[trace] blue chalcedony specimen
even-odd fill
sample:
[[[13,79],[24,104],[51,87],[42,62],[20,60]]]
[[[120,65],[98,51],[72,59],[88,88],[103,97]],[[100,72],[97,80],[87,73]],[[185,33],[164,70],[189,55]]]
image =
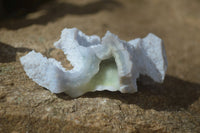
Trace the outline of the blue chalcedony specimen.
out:
[[[119,91],[123,93],[132,93],[137,92],[137,86],[136,82],[137,78],[141,75],[146,75],[152,79],[157,82],[163,82],[167,68],[167,62],[165,50],[163,42],[160,38],[151,33],[142,39],[138,38],[127,42],[119,39],[117,36],[108,31],[102,39],[98,36],[95,35],[89,36],[86,35],[78,29],[74,28],[69,29],[65,28],[62,32],[60,40],[54,43],[54,46],[64,51],[64,55],[65,54],[72,65],[74,69],[67,70],[62,66],[60,62],[52,58],[46,58],[41,54],[34,51],[29,52],[28,54],[20,58],[21,64],[22,64],[27,75],[34,81],[38,84],[48,89],[54,93],[59,93],[64,92],[73,97],[77,97],[82,95],[87,92],[92,91],[100,91],[104,90],[115,91]]]

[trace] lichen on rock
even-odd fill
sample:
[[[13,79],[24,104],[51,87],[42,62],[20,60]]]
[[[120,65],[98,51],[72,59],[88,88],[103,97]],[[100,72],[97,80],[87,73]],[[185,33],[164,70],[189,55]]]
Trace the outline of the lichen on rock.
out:
[[[64,92],[73,97],[77,97],[82,95],[87,92],[92,91],[100,91],[104,90],[115,91],[119,91],[123,93],[132,93],[137,92],[137,86],[136,82],[137,78],[141,75],[146,75],[153,79],[154,81],[159,82],[163,82],[165,74],[167,67],[167,62],[165,50],[163,42],[160,38],[151,33],[142,39],[138,38],[127,42],[119,39],[117,36],[108,31],[102,39],[96,35],[88,36],[79,30],[75,28],[67,29],[66,27],[62,32],[60,40],[54,43],[55,47],[63,50],[68,59],[73,66],[73,70],[67,70],[62,66],[60,62],[52,58],[48,59],[41,54],[34,51],[29,52],[28,54],[20,58],[21,64],[22,64],[27,75],[34,81],[38,84],[48,89],[54,93],[59,93]]]

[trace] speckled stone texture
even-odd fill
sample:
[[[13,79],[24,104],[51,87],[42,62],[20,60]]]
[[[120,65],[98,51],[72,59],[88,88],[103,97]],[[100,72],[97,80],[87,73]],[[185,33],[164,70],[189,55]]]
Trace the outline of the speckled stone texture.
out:
[[[200,47],[199,43],[200,27],[200,0],[178,0],[174,1],[160,0],[90,0],[66,0],[58,0],[56,1],[51,1],[43,5],[36,10],[20,18],[8,18],[0,21],[0,132],[7,133],[16,133],[27,132],[31,133],[40,132],[50,132],[54,133],[67,132],[110,132],[141,132],[139,133],[153,132],[198,133],[200,130],[200,61]],[[154,33],[164,40],[168,59],[168,69],[164,84],[145,84],[138,82],[138,92],[134,94],[122,94],[118,92],[109,92],[105,91],[101,92],[88,93],[76,99],[72,99],[68,95],[62,94],[56,95],[39,86],[27,77],[18,59],[29,51],[33,49],[43,54],[48,57],[52,57],[62,62],[63,66],[71,69],[71,65],[66,60],[64,54],[60,51],[53,48],[53,42],[59,39],[60,31],[66,27],[76,27],[83,31],[89,35],[96,34],[102,37],[107,30],[109,30],[124,40],[128,40],[139,37],[144,37],[150,32]]]

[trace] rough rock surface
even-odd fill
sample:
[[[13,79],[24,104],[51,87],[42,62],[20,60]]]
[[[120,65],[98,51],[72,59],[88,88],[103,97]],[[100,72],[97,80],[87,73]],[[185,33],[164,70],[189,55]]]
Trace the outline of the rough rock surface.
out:
[[[105,1],[99,0],[76,0],[59,0],[57,1],[52,1],[44,5],[36,11],[32,12],[21,18],[17,19],[7,19],[0,22],[0,132],[73,132],[160,132],[165,132],[198,133],[200,129],[200,59],[199,61],[200,53],[199,39],[200,31],[200,19],[199,15],[200,11],[200,5],[199,0],[175,0],[177,1],[157,0],[129,0],[125,1],[121,0],[109,0]],[[53,48],[52,43],[59,39],[60,31],[66,27],[76,27],[84,31],[89,35],[95,34],[102,36],[108,30],[117,35],[124,40],[145,36],[150,32],[154,33],[164,40],[169,64],[166,78],[163,84],[141,84],[139,81],[138,92],[134,94],[122,94],[117,92],[113,93],[105,91],[102,92],[88,93],[76,99],[73,99],[64,94],[55,95],[36,84],[27,77],[18,59],[32,49],[42,53],[46,56],[55,58],[61,61],[63,66],[71,69],[71,65],[65,60],[65,56]]]

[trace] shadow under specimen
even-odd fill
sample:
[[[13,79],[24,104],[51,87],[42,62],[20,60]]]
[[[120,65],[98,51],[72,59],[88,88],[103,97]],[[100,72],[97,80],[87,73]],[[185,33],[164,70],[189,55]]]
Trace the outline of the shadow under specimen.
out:
[[[108,91],[90,92],[80,97],[85,98],[83,97],[90,98],[101,97],[105,98],[116,99],[120,100],[124,103],[129,104],[134,104],[139,106],[144,109],[154,109],[158,111],[177,111],[182,109],[182,108],[186,109],[200,97],[200,85],[196,83],[193,83],[179,79],[175,77],[168,75],[167,74],[165,80],[163,84],[159,84],[157,83],[145,85],[139,82],[138,83],[138,92],[133,94],[123,94],[119,92],[110,92]],[[58,97],[63,99],[66,100],[73,100],[69,96],[63,93],[61,94],[57,94]]]

